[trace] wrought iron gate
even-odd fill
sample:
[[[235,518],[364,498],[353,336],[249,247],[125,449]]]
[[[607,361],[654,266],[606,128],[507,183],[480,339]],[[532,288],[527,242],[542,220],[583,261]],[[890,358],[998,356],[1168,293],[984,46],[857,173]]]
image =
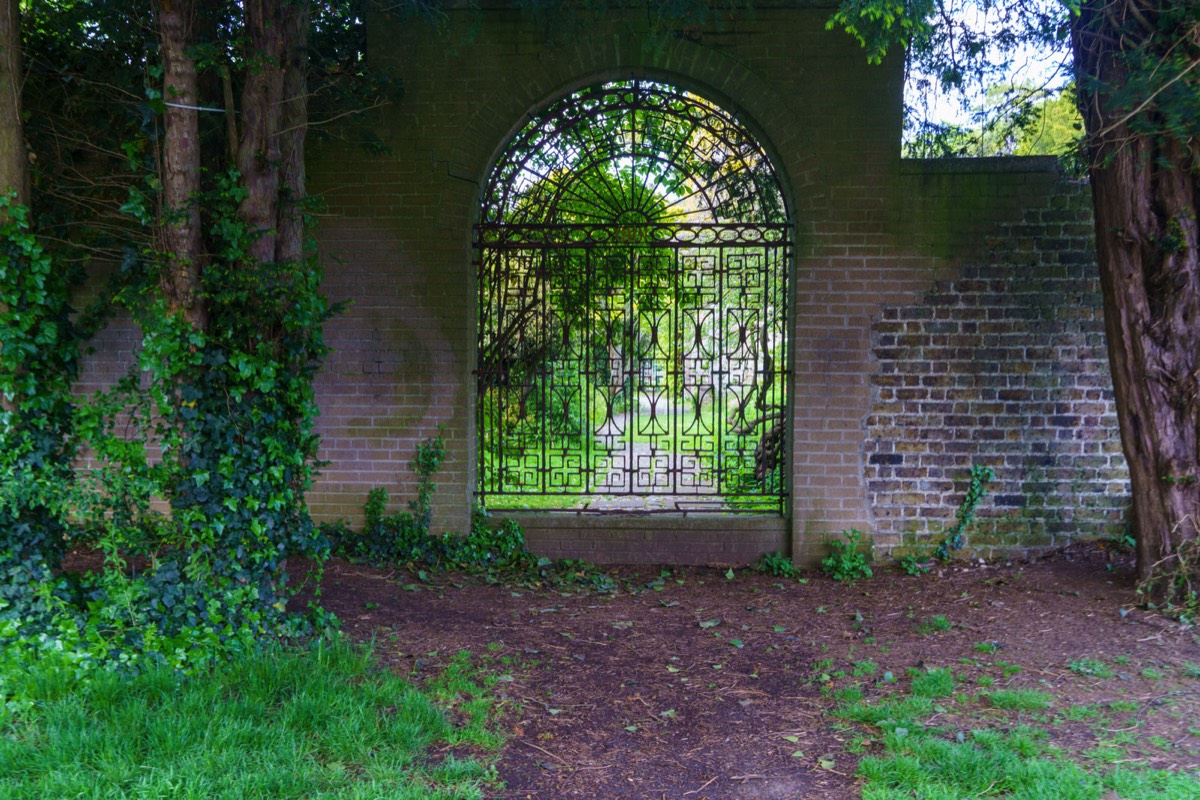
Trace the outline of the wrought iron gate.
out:
[[[660,84],[629,82],[599,86],[577,93],[532,121],[508,150],[495,170],[474,242],[478,275],[478,495],[489,507],[527,507],[616,511],[707,510],[782,513],[787,503],[788,321],[790,230],[769,162],[756,143],[730,116],[696,96]]]

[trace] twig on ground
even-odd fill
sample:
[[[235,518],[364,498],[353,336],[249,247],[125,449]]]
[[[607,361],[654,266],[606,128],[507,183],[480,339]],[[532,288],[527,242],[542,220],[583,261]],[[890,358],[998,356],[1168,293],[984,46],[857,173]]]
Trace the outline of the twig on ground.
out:
[[[685,792],[683,796],[687,796],[689,795],[698,793],[716,781],[719,776],[714,776],[706,782],[696,789],[691,791]]]
[[[533,743],[523,740],[518,740],[527,746],[536,750],[557,761],[565,766],[570,767],[574,766],[559,756]]]

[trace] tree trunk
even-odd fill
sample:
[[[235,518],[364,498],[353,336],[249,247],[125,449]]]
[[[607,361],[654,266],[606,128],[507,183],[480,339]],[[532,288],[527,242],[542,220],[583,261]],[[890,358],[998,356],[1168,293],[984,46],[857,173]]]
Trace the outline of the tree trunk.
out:
[[[1087,126],[1096,231],[1108,345],[1124,452],[1130,471],[1139,578],[1157,594],[1169,597],[1197,575],[1194,549],[1200,529],[1200,259],[1196,208],[1200,199],[1200,141],[1178,139],[1151,90],[1138,89],[1143,108],[1121,99],[1132,82],[1146,79],[1130,73],[1130,54],[1136,50],[1153,63],[1164,60],[1169,48],[1195,65],[1200,59],[1200,34],[1182,21],[1165,34],[1163,12],[1171,12],[1172,0],[1088,0],[1071,25],[1081,109]],[[1199,91],[1197,73],[1184,70],[1170,87]]]
[[[306,73],[309,8],[307,0],[246,0],[244,7],[248,49],[246,55],[247,72],[242,98],[242,137],[238,154],[238,165],[248,194],[238,210],[255,238],[250,247],[250,256],[261,263],[299,261],[303,250],[303,216],[300,204],[304,197],[304,143],[307,121]]]
[[[194,27],[196,19],[196,0],[160,0],[157,9],[164,83],[165,129],[163,144],[162,192],[163,208],[161,229],[162,247],[166,255],[165,271],[160,282],[171,308],[182,311],[196,329],[205,327],[205,305],[200,293],[203,264],[203,235],[199,203],[201,160],[198,106],[198,80],[196,66],[189,52],[194,43]]]
[[[17,203],[27,205],[30,201],[28,162],[21,118],[21,98],[23,77],[21,51],[20,22],[18,0],[0,0],[0,193],[16,192]]]

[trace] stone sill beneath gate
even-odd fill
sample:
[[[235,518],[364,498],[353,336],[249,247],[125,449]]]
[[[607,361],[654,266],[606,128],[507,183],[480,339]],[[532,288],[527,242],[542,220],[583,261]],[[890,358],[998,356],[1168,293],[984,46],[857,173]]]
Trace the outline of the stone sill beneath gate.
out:
[[[516,520],[522,527],[528,548],[537,555],[552,558],[584,559],[595,563],[641,565],[664,564],[729,566],[752,563],[765,553],[789,552],[791,522],[787,518],[771,515],[743,515],[708,513],[588,514],[569,512],[493,511],[495,518]]]

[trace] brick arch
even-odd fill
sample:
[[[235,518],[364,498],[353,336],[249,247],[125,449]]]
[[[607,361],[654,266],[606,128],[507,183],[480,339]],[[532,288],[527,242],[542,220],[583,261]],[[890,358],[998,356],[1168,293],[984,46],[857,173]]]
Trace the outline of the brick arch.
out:
[[[736,117],[754,136],[767,153],[776,172],[800,241],[804,241],[807,226],[823,215],[827,197],[816,188],[820,185],[819,167],[808,144],[809,135],[800,118],[788,113],[788,105],[768,81],[728,56],[699,48],[691,42],[677,40],[675,49],[661,57],[634,63],[610,63],[606,51],[596,52],[579,43],[575,55],[561,60],[573,64],[585,62],[585,67],[568,70],[570,74],[554,74],[527,85],[505,97],[503,109],[487,104],[474,110],[468,129],[477,134],[460,140],[451,163],[462,166],[459,175],[472,181],[482,190],[500,154],[531,117],[561,99],[586,86],[606,81],[639,78],[670,84],[695,93]],[[701,63],[702,69],[681,69],[679,63],[692,64]],[[788,143],[783,149],[776,142]]]

